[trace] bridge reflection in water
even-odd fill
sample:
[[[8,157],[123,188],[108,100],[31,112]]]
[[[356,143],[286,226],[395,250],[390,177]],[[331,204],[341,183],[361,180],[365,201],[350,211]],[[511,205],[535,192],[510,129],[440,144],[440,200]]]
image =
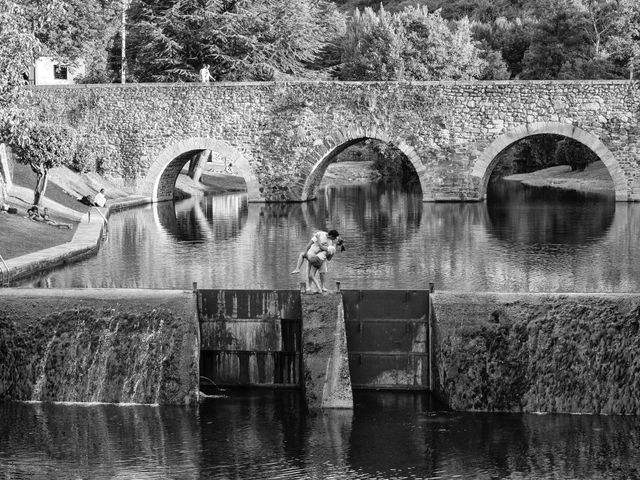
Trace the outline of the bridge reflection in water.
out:
[[[615,203],[612,197],[556,194],[527,187],[496,185],[487,203],[423,203],[418,192],[387,184],[326,188],[315,202],[287,204],[248,204],[245,196],[235,195],[186,200],[117,213],[110,218],[109,238],[96,256],[78,264],[62,268],[26,284],[65,287],[140,287],[189,288],[195,280],[201,288],[266,288],[297,289],[301,278],[289,274],[296,256],[314,229],[333,227],[342,232],[348,248],[331,263],[330,279],[340,280],[345,289],[427,289],[430,280],[441,290],[500,291],[586,291],[617,292],[640,291],[640,242],[640,205]]]

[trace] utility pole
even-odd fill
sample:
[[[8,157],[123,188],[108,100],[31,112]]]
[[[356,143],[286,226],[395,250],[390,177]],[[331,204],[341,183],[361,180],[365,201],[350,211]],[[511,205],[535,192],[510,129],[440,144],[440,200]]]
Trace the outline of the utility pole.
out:
[[[128,0],[122,0],[122,9],[121,16],[122,14],[121,23],[121,83],[125,85],[126,67],[126,13]]]

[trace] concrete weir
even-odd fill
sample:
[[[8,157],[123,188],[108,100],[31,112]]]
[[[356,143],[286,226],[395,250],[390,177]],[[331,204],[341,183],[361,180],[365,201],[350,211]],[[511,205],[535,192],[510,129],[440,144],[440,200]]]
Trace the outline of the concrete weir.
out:
[[[308,409],[353,409],[352,390],[359,388],[431,391],[454,410],[618,414],[640,415],[640,294],[604,294],[494,293],[358,290],[322,295],[302,295],[298,290],[207,290],[187,291],[114,289],[0,289],[0,400],[78,401],[85,402],[187,404],[197,401],[201,387],[216,386],[279,388],[294,388],[304,392]]]
[[[199,388],[198,377],[199,342],[196,305],[193,292],[157,290],[94,289],[0,289],[0,400],[15,400],[163,404],[189,404],[197,401]]]
[[[454,410],[467,411],[501,411],[640,415],[640,293],[617,294],[579,293],[564,294],[542,293],[500,293],[438,292],[431,295],[434,332],[433,344],[434,376],[434,392]]]

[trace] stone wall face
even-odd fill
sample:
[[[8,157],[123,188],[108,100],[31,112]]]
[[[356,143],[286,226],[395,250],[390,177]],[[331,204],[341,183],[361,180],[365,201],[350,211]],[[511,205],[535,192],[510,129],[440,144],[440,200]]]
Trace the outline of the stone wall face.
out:
[[[570,136],[592,148],[607,165],[615,183],[618,200],[640,200],[640,99],[638,84],[625,81],[581,81],[553,82],[533,81],[529,82],[422,82],[418,83],[312,82],[280,83],[98,85],[36,88],[34,98],[43,114],[76,125],[88,139],[100,137],[118,148],[125,166],[112,173],[136,193],[151,194],[169,160],[187,151],[174,148],[178,144],[201,150],[209,138],[222,143],[235,152],[240,160],[233,167],[248,179],[257,179],[256,200],[304,200],[311,198],[333,156],[350,143],[363,138],[375,138],[395,144],[406,154],[419,175],[425,200],[481,200],[496,155],[512,143],[531,134],[552,133]]]
[[[436,391],[454,410],[503,411],[613,414],[640,414],[640,344],[638,335],[640,327],[640,294],[510,294],[437,292],[431,295],[435,317],[435,339]]]

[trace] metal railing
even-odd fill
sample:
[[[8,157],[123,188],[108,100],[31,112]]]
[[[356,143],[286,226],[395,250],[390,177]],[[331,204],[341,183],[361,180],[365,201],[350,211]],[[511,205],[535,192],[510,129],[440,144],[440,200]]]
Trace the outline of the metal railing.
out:
[[[9,287],[10,285],[10,271],[5,261],[1,255],[0,256],[0,281],[1,279],[0,285],[3,287]]]

